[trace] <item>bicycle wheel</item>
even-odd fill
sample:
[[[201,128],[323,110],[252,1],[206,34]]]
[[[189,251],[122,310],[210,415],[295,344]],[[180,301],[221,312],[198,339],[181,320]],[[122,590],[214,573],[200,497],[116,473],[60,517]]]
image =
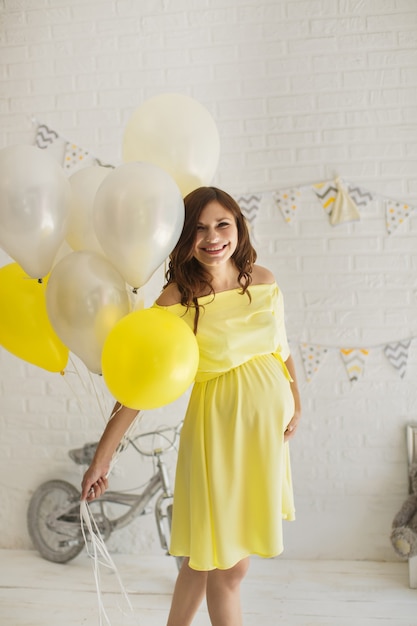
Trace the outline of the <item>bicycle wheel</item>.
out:
[[[173,505],[169,504],[167,508],[167,514],[169,526],[169,530],[171,531],[172,521]],[[181,568],[184,560],[184,557],[179,556],[175,556],[176,564],[177,564],[178,572]]]
[[[84,540],[82,535],[80,519],[80,492],[71,484],[62,480],[52,480],[44,483],[35,491],[30,501],[27,513],[27,524],[30,537],[35,547],[44,559],[57,563],[65,563],[76,557],[82,550],[84,546]]]

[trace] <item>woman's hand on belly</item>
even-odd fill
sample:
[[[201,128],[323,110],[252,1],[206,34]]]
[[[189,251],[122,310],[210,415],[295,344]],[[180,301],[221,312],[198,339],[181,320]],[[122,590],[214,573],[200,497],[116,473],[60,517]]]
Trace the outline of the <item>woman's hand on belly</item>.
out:
[[[286,441],[290,439],[295,435],[301,416],[301,412],[300,410],[296,410],[292,418],[288,424],[285,431],[284,432],[284,441]]]

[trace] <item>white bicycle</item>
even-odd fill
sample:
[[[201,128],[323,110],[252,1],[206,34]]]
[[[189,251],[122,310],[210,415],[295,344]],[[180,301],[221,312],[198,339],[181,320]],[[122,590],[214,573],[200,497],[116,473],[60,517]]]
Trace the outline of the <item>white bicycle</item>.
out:
[[[139,493],[131,493],[107,490],[100,498],[88,504],[104,542],[113,532],[128,525],[137,517],[151,512],[153,508],[161,547],[168,554],[169,541],[172,515],[172,490],[166,465],[163,458],[166,453],[177,450],[177,444],[182,423],[177,426],[139,434],[133,438],[125,437],[118,451],[123,451],[130,445],[140,454],[154,459],[155,471]],[[65,480],[55,479],[41,484],[36,490],[31,498],[27,513],[27,522],[29,534],[35,547],[44,559],[57,563],[65,563],[75,558],[83,549],[85,545],[80,516],[80,490]],[[69,456],[76,464],[89,466],[93,458],[97,443],[92,443],[69,451]],[[152,438],[152,448],[148,451],[142,446],[145,438]],[[122,513],[114,515],[114,505],[120,505]],[[183,559],[175,556],[179,570]],[[155,447],[155,440],[162,444]],[[154,501],[153,506],[148,506]]]

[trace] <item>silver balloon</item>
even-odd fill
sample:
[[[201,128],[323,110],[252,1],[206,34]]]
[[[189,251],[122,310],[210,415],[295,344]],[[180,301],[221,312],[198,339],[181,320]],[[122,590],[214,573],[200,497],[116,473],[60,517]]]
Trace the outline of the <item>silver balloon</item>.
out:
[[[120,319],[130,312],[130,301],[125,281],[117,270],[109,261],[95,252],[85,251],[77,251],[65,256],[52,270],[46,289],[46,301],[48,316],[55,331],[66,346],[83,361],[90,371],[101,374],[101,358],[103,346],[109,332]]]
[[[50,270],[55,256],[66,235],[69,215],[70,185],[62,168],[56,160],[41,149],[28,145],[19,145],[5,148],[0,151],[0,245],[24,270],[32,278],[43,278]]]
[[[184,203],[179,188],[171,176],[160,168],[149,163],[134,162],[121,165],[108,174],[98,189],[95,199],[94,210],[94,221],[97,237],[107,257],[119,270],[128,284],[135,288],[143,286],[168,256],[178,241],[184,222]]]
[[[210,184],[217,169],[220,152],[220,143],[219,134],[214,120],[208,110],[196,100],[183,94],[173,93],[158,94],[145,102],[134,111],[126,126],[123,138],[123,158],[124,162],[143,161],[155,164],[169,173],[178,185],[184,197],[198,187]]]
[[[93,211],[95,195],[100,185],[109,173],[109,168],[97,166],[93,166],[83,168],[74,173],[69,179],[72,191],[72,198],[70,208],[70,214],[67,237],[65,238],[73,250],[88,250],[97,252],[104,255],[102,248],[97,239],[93,223]]]

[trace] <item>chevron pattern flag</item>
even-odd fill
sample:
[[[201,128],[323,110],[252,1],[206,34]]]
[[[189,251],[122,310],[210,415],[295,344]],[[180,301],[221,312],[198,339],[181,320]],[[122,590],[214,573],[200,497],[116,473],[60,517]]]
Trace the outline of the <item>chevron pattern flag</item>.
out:
[[[64,160],[64,170],[69,174],[71,174],[82,167],[86,167],[88,165],[93,165],[96,159],[86,150],[72,143],[67,142],[65,151]]]
[[[345,349],[341,348],[340,353],[343,361],[350,381],[354,382],[358,381],[363,374],[364,371],[365,361],[369,353],[369,351],[365,349]]]
[[[338,188],[333,180],[315,184],[312,187],[313,190],[320,202],[324,210],[329,214],[330,214],[337,196]]]
[[[384,347],[384,352],[389,361],[398,372],[401,378],[405,376],[407,365],[408,358],[409,348],[411,344],[411,339],[401,341],[388,344]]]
[[[258,216],[259,211],[262,198],[262,194],[244,194],[246,195],[241,195],[236,198],[236,201],[240,207],[242,212],[249,224],[251,234],[254,240],[256,239],[255,234],[255,223]]]
[[[328,215],[330,224],[334,226],[347,222],[360,220],[360,215],[356,204],[340,178],[338,177],[333,181],[325,183],[319,183],[313,186],[313,190],[320,201],[324,209]]]
[[[374,198],[371,192],[359,186],[358,186],[351,182],[345,181],[346,187],[349,194],[352,199],[357,207],[365,208]]]
[[[312,345],[304,343],[300,345],[300,350],[304,367],[306,378],[308,382],[310,382],[322,363],[325,357],[328,352],[328,349],[317,345]]]
[[[387,199],[385,202],[386,226],[388,235],[390,235],[403,223],[407,220],[412,212],[416,210],[417,206],[411,206],[407,204],[398,201]]]
[[[301,189],[297,187],[290,188],[273,192],[272,197],[280,210],[287,224],[293,223],[298,211],[299,202],[301,195]]]
[[[46,149],[53,143],[57,140],[59,136],[57,132],[51,129],[45,124],[38,124],[36,132],[35,143],[37,147],[42,149]]]

